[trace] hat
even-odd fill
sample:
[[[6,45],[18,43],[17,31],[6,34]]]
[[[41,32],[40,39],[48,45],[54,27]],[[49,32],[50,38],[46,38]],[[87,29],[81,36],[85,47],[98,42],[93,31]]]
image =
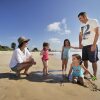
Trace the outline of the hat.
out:
[[[29,39],[24,38],[26,37],[19,37],[18,40],[19,45],[20,45],[24,42],[27,42],[31,40]]]

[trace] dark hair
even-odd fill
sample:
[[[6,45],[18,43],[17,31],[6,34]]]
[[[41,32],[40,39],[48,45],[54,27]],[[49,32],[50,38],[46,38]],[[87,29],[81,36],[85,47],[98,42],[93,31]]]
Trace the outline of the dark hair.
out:
[[[43,44],[43,48],[50,45],[48,44],[50,43],[45,42]]]
[[[63,46],[64,45],[65,47],[65,42],[68,41],[70,47],[70,42],[67,38],[66,40],[65,38]]]
[[[21,48],[22,47],[24,43],[22,43],[18,45],[18,48]]]
[[[82,63],[82,59],[80,55],[78,54],[74,54],[71,56],[75,56],[80,62],[80,66]]]
[[[80,12],[78,15],[78,17],[82,16],[86,16],[88,14],[85,12]]]

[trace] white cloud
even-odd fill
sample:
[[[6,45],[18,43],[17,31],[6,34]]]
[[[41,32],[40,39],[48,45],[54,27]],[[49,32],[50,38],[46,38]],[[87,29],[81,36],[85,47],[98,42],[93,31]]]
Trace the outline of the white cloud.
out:
[[[55,31],[60,31],[60,22],[55,22],[53,23],[48,25],[48,31],[52,31],[57,32]]]
[[[64,19],[60,20],[62,21],[52,23],[47,26],[48,31],[55,32],[56,32],[62,35],[71,33],[72,32],[68,29],[65,17]]]
[[[51,38],[47,41],[50,43],[50,48],[53,50],[60,50],[62,46],[61,43],[60,39],[58,38]]]
[[[51,43],[60,44],[61,43],[60,39],[56,38],[53,38],[49,39],[50,44]]]

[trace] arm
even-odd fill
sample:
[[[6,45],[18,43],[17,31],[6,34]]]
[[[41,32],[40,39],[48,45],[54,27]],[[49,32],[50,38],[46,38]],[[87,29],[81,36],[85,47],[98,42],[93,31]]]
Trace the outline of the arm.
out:
[[[91,51],[95,51],[96,47],[96,44],[98,40],[100,32],[99,34],[99,27],[96,27],[95,30],[95,36],[92,47],[91,46]]]
[[[81,50],[82,46],[82,36],[83,36],[82,32],[80,32],[79,37],[79,47]]]
[[[26,49],[25,48],[27,57],[25,61],[22,63],[31,63],[36,64],[36,63],[33,58],[31,54],[27,48]]]
[[[63,57],[63,53],[64,47],[62,47],[61,56],[61,61]]]
[[[82,68],[92,76],[93,76],[89,71],[84,65],[81,65]]]
[[[43,55],[43,49],[40,53],[40,55]]]
[[[53,54],[49,53],[49,55],[53,56],[55,54],[51,53]]]
[[[68,72],[68,77],[69,77],[72,71],[72,63],[70,66],[69,74]]]
[[[77,47],[71,46],[71,48],[76,49],[80,49],[80,47]]]

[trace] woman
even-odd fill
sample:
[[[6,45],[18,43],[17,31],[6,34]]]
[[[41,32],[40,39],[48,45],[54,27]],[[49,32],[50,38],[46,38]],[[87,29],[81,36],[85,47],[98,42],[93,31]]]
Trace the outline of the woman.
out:
[[[19,43],[18,47],[13,53],[10,63],[9,67],[10,67],[12,71],[16,72],[16,75],[19,76],[20,76],[20,73],[23,69],[24,71],[24,73],[23,74],[27,76],[28,76],[28,72],[27,74],[29,68],[34,64],[35,66],[36,63],[32,57],[30,53],[27,48],[28,42],[29,41],[31,40],[29,39],[24,38],[26,37],[19,37],[18,39],[18,43]]]

